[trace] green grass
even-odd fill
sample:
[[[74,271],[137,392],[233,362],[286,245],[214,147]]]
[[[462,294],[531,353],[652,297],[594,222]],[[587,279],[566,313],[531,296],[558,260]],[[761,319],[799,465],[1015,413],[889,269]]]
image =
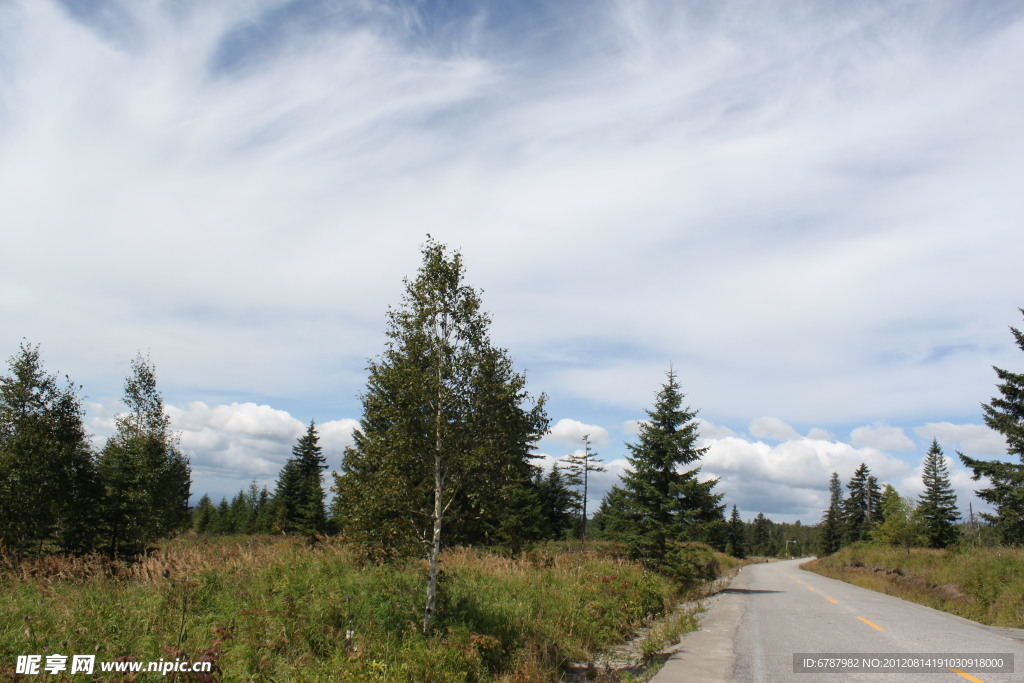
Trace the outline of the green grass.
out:
[[[0,577],[0,678],[13,674],[17,654],[96,654],[98,661],[129,657],[136,661],[182,658],[212,660],[225,681],[324,681],[397,680],[411,681],[556,680],[565,661],[584,659],[626,637],[649,615],[659,613],[679,598],[681,587],[617,555],[615,546],[591,546],[583,553],[558,545],[545,546],[517,558],[465,549],[450,550],[442,557],[443,591],[437,632],[429,638],[420,633],[426,574],[425,563],[384,566],[363,562],[342,545],[328,541],[312,547],[298,540],[275,538],[190,538],[173,540],[142,562],[128,567],[96,558],[43,558],[4,565]]]
[[[948,550],[887,548],[865,544],[855,544],[832,555],[801,565],[807,570],[962,616],[989,625],[1024,629],[1024,548],[1001,547],[991,548],[964,547]]]

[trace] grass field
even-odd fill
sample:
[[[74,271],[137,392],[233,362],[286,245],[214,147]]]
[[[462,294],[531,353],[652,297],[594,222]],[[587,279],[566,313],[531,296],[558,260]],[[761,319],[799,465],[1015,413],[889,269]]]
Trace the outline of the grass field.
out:
[[[443,595],[437,632],[430,638],[421,634],[426,568],[424,563],[383,566],[361,561],[344,546],[329,540],[312,546],[298,539],[262,537],[187,537],[171,541],[140,563],[128,566],[97,558],[48,557],[5,564],[0,572],[0,677],[13,677],[18,654],[96,654],[97,661],[124,658],[142,662],[181,659],[213,661],[218,681],[333,681],[388,680],[415,681],[556,680],[565,662],[582,660],[629,635],[646,618],[660,613],[683,597],[684,588],[621,557],[613,545],[589,545],[586,553],[565,545],[546,545],[515,558],[467,549],[449,550],[443,557]],[[174,680],[149,673],[150,680]]]
[[[1024,629],[1024,548],[997,547],[991,548],[966,548],[949,550],[887,548],[857,543],[832,555],[801,565],[807,570],[962,616],[989,625]]]

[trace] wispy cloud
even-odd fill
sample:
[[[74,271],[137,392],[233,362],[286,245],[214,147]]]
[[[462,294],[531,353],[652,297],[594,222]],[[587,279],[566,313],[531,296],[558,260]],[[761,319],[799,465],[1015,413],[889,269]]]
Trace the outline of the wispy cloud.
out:
[[[0,6],[0,183],[5,248],[0,253],[0,342],[11,351],[27,336],[95,396],[116,395],[127,359],[149,348],[173,405],[263,405],[328,421],[357,418],[366,359],[380,351],[385,309],[400,299],[402,277],[413,274],[426,232],[464,251],[470,283],[483,288],[496,342],[509,348],[558,415],[607,426],[641,418],[672,361],[690,401],[707,419],[736,433],[766,414],[815,437],[881,421],[895,428],[974,421],[994,382],[990,367],[1020,364],[1005,327],[1016,322],[1021,202],[1017,179],[1024,175],[1024,74],[1024,12],[1014,3],[727,3],[570,2],[444,10],[432,4],[253,1],[230,3],[17,1]],[[257,454],[254,470],[273,466]]]

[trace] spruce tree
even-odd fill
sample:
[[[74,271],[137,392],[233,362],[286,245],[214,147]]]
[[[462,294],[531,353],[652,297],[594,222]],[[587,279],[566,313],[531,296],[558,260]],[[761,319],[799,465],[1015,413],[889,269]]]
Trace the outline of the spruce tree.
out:
[[[777,548],[772,538],[772,522],[763,513],[759,512],[750,526],[750,540],[749,542],[750,552],[754,555],[765,557],[777,555]]]
[[[319,445],[319,436],[315,427],[315,423],[312,419],[305,434],[300,437],[292,450],[292,456],[285,464],[280,474],[274,496],[276,512],[276,527],[280,532],[313,535],[325,532],[326,518],[321,470],[326,469],[326,460]],[[255,490],[252,505],[255,509]],[[257,512],[254,508],[254,521]]]
[[[843,492],[838,473],[832,472],[829,485],[830,495],[830,501],[829,506],[824,513],[819,543],[819,552],[823,555],[829,555],[839,550],[843,545],[844,538],[843,515]]]
[[[848,495],[843,504],[843,517],[844,535],[846,543],[852,543],[868,539],[874,523],[878,518],[878,511],[880,500],[880,491],[876,478],[870,475],[869,467],[862,462],[847,485]]]
[[[704,540],[707,525],[723,522],[723,506],[719,502],[723,494],[712,493],[718,479],[698,480],[700,466],[687,470],[679,470],[696,462],[708,451],[695,445],[699,437],[695,411],[683,406],[683,397],[674,371],[670,369],[667,374],[667,381],[658,393],[652,410],[645,411],[650,419],[641,423],[638,444],[627,444],[629,467],[622,477],[625,504],[635,521],[635,526],[628,540],[631,556],[649,561],[656,566],[665,563],[672,540]]]
[[[209,495],[204,493],[192,511],[192,527],[195,532],[200,533],[207,533],[210,529],[212,519],[215,513],[215,509]]]
[[[191,520],[188,503],[191,484],[191,472],[188,459],[179,448],[179,436],[171,430],[169,415],[165,414],[162,396],[157,388],[155,368],[149,359],[139,353],[131,363],[131,372],[125,382],[124,402],[129,411],[116,417],[116,431],[107,441],[98,459],[98,469],[104,488],[102,510],[105,544],[108,551],[116,555],[131,555],[143,552],[150,543],[187,526]]]
[[[975,459],[957,452],[964,465],[973,470],[973,479],[987,478],[991,485],[976,491],[978,497],[994,506],[996,514],[980,513],[983,518],[995,525],[1001,541],[1006,544],[1024,544],[1024,374],[1011,372],[997,367],[993,367],[1000,381],[997,387],[1001,396],[991,398],[990,404],[983,404],[984,420],[988,426],[1003,435],[1006,441],[1008,455],[1017,456],[1019,463]],[[1019,348],[1024,351],[1024,334],[1018,329],[1011,327],[1011,331]],[[1019,309],[1023,315],[1024,309]]]
[[[925,491],[919,496],[918,511],[921,522],[921,532],[926,545],[933,548],[944,548],[955,542],[958,536],[957,523],[960,517],[957,507],[956,495],[951,485],[943,454],[937,440],[933,439],[932,444],[925,458],[922,477]]]
[[[0,544],[18,553],[31,549],[76,552],[91,549],[95,542],[95,509],[100,491],[96,476],[94,454],[89,444],[83,422],[84,410],[76,388],[68,378],[64,387],[44,370],[39,347],[22,342],[19,353],[9,359],[10,376],[0,378]]]
[[[464,269],[460,253],[449,254],[445,247],[429,238],[423,249],[423,262],[415,279],[407,280],[402,305],[389,310],[386,349],[380,357],[370,363],[360,428],[354,433],[354,445],[345,451],[341,474],[335,475],[333,515],[344,536],[359,545],[385,553],[423,552],[429,564],[424,622],[425,632],[432,631],[437,600],[439,557],[450,527],[464,537],[476,528],[512,529],[507,523],[533,484],[532,448],[548,428],[543,396],[531,406],[524,375],[515,372],[508,352],[492,345],[489,338],[490,318],[482,311],[479,293],[464,283]]]
[[[544,523],[541,539],[561,539],[572,527],[574,517],[573,512],[577,505],[574,493],[568,488],[566,479],[556,462],[545,476],[539,469],[536,475],[536,485],[540,492],[541,506]]]
[[[737,506],[734,503],[729,521],[727,553],[735,557],[742,559],[746,557],[745,526],[739,514]]]

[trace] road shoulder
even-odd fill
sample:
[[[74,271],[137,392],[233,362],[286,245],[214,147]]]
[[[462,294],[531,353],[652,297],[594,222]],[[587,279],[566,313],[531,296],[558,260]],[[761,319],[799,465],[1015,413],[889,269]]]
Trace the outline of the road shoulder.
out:
[[[741,570],[726,589],[705,601],[705,611],[698,616],[699,629],[685,635],[678,644],[668,650],[672,654],[659,671],[650,679],[652,683],[671,683],[675,681],[698,681],[714,683],[731,681],[735,656],[734,651],[735,634],[742,620],[746,605],[745,596],[741,593],[732,593],[729,589],[745,587],[748,582],[747,573]]]

